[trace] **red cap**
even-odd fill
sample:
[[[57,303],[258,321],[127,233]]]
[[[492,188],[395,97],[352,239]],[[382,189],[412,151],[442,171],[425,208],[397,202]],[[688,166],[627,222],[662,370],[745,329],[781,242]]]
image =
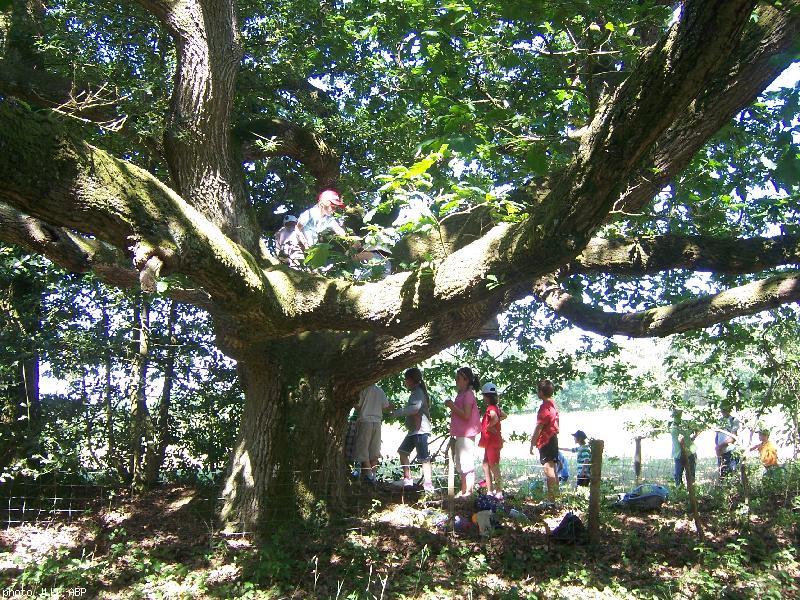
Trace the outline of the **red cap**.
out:
[[[337,207],[343,207],[344,203],[341,199],[340,195],[336,190],[330,189],[325,189],[319,193],[318,198],[318,202],[322,200],[327,200],[333,205]]]

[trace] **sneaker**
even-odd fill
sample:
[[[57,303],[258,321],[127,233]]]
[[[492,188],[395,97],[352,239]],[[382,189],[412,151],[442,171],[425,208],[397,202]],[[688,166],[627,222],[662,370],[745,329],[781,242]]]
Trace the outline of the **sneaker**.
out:
[[[376,479],[374,475],[372,474],[368,474],[370,475],[366,475],[363,479],[364,482],[369,484],[371,485],[375,485],[376,483]]]
[[[406,487],[411,487],[415,484],[414,483],[413,479],[408,478],[404,478],[403,481],[403,486]]]

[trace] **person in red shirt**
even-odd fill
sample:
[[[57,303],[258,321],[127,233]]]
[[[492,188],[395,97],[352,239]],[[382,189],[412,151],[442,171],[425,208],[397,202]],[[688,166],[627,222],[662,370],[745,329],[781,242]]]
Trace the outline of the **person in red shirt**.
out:
[[[557,435],[559,431],[559,414],[553,400],[554,386],[550,380],[540,380],[537,387],[538,395],[542,402],[537,414],[537,423],[531,438],[530,453],[534,455],[534,447],[538,448],[540,461],[544,468],[544,473],[547,483],[547,497],[550,502],[554,502],[559,493],[556,469],[558,457],[558,442]]]
[[[481,390],[486,409],[482,419],[479,446],[484,448],[484,454],[483,467],[487,490],[488,494],[494,494],[497,498],[502,498],[503,492],[502,479],[499,465],[500,457],[500,451],[503,445],[503,440],[501,432],[501,422],[507,415],[498,407],[498,396],[496,386],[492,383],[485,383]]]

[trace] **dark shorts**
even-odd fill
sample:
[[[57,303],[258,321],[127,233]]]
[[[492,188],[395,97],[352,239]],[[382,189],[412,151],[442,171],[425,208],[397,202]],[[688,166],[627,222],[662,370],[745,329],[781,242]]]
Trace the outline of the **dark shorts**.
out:
[[[558,458],[558,443],[557,434],[554,434],[543,447],[539,448],[540,462],[542,464],[549,462],[557,462]]]
[[[428,448],[428,438],[429,434],[407,434],[398,449],[398,453],[409,454],[416,448],[417,458],[420,462],[430,462],[430,458]]]
[[[580,486],[584,487],[589,486],[591,480],[587,477],[578,477],[577,480],[577,485]]]

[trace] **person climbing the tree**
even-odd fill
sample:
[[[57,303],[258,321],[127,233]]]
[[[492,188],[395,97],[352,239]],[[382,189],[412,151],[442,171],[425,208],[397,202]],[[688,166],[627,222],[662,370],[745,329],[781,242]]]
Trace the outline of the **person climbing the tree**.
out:
[[[500,451],[503,445],[503,440],[501,430],[501,421],[507,416],[498,405],[498,395],[496,386],[492,383],[485,383],[481,390],[486,409],[481,422],[481,436],[478,445],[484,449],[483,469],[486,483],[487,493],[492,494],[499,498],[503,498],[503,491],[502,478],[499,464],[500,460]]]
[[[417,458],[422,464],[424,487],[425,492],[433,492],[431,461],[428,448],[428,438],[431,432],[430,413],[430,399],[420,369],[415,367],[405,370],[404,375],[404,385],[411,392],[405,407],[396,410],[392,413],[393,417],[405,416],[407,433],[398,450],[404,477],[403,486],[413,486],[409,458],[412,450],[416,450]]]
[[[537,386],[537,395],[542,401],[537,414],[537,423],[531,438],[530,449],[530,454],[534,454],[534,447],[538,449],[541,463],[544,467],[544,473],[547,485],[547,497],[550,503],[554,503],[559,493],[558,477],[556,472],[558,456],[559,413],[553,400],[554,388],[553,383],[549,380],[540,380]]]
[[[284,217],[282,226],[274,235],[276,251],[278,259],[293,268],[298,268],[302,265],[304,257],[304,253],[299,240],[296,227],[298,219],[294,215],[288,214]]]
[[[329,230],[340,236],[346,236],[345,230],[334,216],[335,210],[343,207],[344,203],[336,190],[326,189],[319,193],[316,204],[302,213],[296,224],[297,237],[304,252],[307,252],[310,247],[318,243],[320,234]]]
[[[447,400],[444,404],[451,410],[450,435],[454,437],[454,448],[455,466],[460,475],[461,485],[461,491],[455,497],[466,497],[472,494],[475,481],[475,438],[481,430],[481,418],[474,391],[480,387],[478,379],[469,367],[461,367],[456,372],[455,380],[457,391],[456,400]]]

